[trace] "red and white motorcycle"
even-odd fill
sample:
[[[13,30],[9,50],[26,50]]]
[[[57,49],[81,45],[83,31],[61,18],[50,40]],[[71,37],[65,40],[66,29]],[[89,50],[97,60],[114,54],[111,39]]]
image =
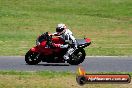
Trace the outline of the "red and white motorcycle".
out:
[[[52,38],[52,36],[48,34],[48,32],[47,32],[45,33],[44,33],[37,38],[36,42],[36,46],[31,48],[26,54],[25,56],[25,60],[27,64],[31,65],[35,65],[41,62],[42,60],[42,62],[53,63],[65,63],[65,59],[63,57],[66,53],[68,49],[69,47],[70,49],[73,45],[71,44],[70,43],[68,48],[64,48],[54,47],[52,45],[53,43],[58,44],[65,44],[65,41],[60,37],[56,37]],[[72,65],[77,65],[83,62],[85,58],[86,54],[84,48],[90,45],[91,44],[91,40],[89,38],[86,38],[82,39],[76,39],[77,41],[77,49],[74,50],[74,54],[73,52],[69,57],[70,57],[68,61],[66,62]]]

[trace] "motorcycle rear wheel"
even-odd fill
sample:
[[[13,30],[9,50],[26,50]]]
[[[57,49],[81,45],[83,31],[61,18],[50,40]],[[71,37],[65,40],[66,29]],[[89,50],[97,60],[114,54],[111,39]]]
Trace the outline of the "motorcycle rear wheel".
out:
[[[79,49],[77,50],[71,55],[69,60],[68,63],[72,65],[77,65],[83,62],[85,58],[86,54],[84,49]]]
[[[40,61],[41,63],[41,60],[39,56],[40,56],[39,53],[28,51],[25,56],[25,60],[28,65],[35,65],[39,63]]]

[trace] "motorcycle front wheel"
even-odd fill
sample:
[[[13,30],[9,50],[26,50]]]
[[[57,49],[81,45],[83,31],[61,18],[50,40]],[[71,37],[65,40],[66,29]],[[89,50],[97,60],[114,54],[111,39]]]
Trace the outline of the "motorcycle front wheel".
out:
[[[70,57],[70,59],[68,61],[69,64],[73,65],[77,65],[83,62],[85,58],[86,54],[84,49],[77,49]]]
[[[39,56],[40,56],[40,54],[36,52],[34,52],[28,51],[25,56],[25,60],[28,65],[35,65],[39,63],[40,61],[41,63],[41,60]]]

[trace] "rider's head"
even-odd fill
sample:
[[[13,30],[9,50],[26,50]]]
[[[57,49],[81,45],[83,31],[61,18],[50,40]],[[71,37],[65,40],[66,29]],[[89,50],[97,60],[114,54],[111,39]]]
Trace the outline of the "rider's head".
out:
[[[56,28],[56,32],[60,35],[63,34],[66,30],[66,25],[64,24],[58,24]]]

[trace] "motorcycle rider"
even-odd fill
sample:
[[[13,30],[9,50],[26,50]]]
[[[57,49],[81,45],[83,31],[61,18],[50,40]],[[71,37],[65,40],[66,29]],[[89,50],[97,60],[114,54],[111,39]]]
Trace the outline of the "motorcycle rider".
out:
[[[62,57],[66,60],[70,59],[69,58],[69,54],[70,55],[75,51],[73,50],[77,49],[77,42],[71,31],[67,28],[65,24],[61,23],[57,25],[56,29],[56,33],[51,34],[54,36],[60,36],[63,40],[64,38],[65,42],[70,42],[75,46],[73,48],[69,48],[65,55]],[[56,44],[54,42],[53,46],[55,47],[66,48],[68,47],[68,44]]]

